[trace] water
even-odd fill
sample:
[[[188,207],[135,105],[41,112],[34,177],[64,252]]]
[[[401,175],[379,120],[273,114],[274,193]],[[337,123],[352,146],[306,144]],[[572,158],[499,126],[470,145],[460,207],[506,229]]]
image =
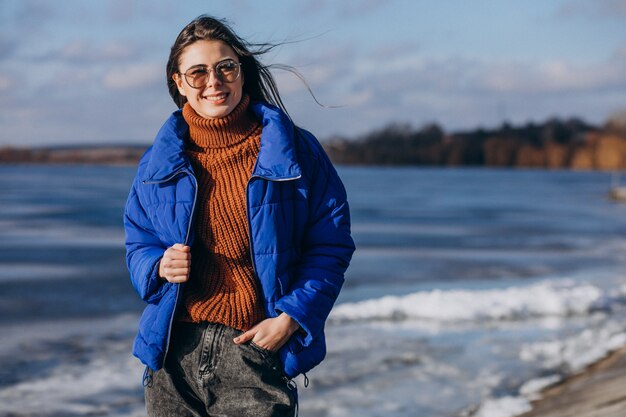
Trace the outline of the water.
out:
[[[301,416],[511,416],[526,410],[528,401],[541,386],[578,370],[626,341],[626,207],[606,199],[610,179],[607,173],[589,173],[478,169],[338,168],[349,193],[357,249],[340,298],[327,326],[329,343],[326,361],[308,375],[312,384],[301,392]],[[142,366],[129,352],[142,305],[128,281],[124,260],[122,211],[135,169],[122,167],[0,166],[0,416],[144,416],[141,383]]]

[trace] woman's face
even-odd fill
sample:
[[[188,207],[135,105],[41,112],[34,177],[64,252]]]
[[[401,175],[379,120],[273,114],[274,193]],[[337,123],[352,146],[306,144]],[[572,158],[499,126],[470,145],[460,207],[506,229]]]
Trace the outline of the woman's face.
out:
[[[208,119],[224,117],[231,113],[241,100],[243,83],[243,72],[235,81],[230,83],[222,81],[216,77],[215,65],[225,60],[231,59],[238,63],[238,58],[232,48],[222,41],[214,40],[200,40],[186,47],[179,58],[179,70],[181,74],[174,74],[173,78],[181,95],[185,96],[190,105],[198,115]],[[207,82],[199,88],[192,88],[182,75],[200,66],[210,69]]]

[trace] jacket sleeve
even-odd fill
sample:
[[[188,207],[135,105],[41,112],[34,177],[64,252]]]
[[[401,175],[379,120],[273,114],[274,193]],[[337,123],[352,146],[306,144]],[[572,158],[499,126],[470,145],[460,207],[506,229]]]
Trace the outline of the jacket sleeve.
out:
[[[320,333],[343,284],[345,273],[355,248],[350,231],[350,214],[345,189],[333,166],[319,144],[315,140],[320,152],[311,180],[309,192],[309,220],[304,234],[300,261],[293,281],[284,296],[279,299],[275,306],[277,310],[284,312],[297,321],[306,333],[302,341],[304,346],[308,346],[316,335]]]
[[[126,256],[126,261],[130,274],[132,284],[142,299],[147,302],[153,302],[159,299],[165,292],[170,284],[158,278],[158,266],[161,258],[166,248],[153,230],[151,222],[142,206],[137,194],[137,179],[132,186],[125,208],[124,217]]]

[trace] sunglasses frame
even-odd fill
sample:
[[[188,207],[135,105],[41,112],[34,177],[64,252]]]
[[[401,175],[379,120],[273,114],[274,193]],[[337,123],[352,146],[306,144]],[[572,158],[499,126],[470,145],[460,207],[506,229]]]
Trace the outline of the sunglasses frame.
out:
[[[220,82],[225,83],[231,83],[235,82],[240,78],[241,74],[241,67],[242,63],[230,58],[217,62],[214,66],[195,66],[189,69],[184,73],[179,73],[185,80],[190,87],[195,89],[199,89],[204,87],[209,80],[211,71],[215,74],[215,76]],[[216,70],[220,65],[226,63],[232,63],[236,65],[237,69],[237,75],[235,79],[231,81],[225,80],[221,74]],[[199,68],[207,69],[207,78],[206,82],[198,86],[193,86],[189,79],[190,72]]]

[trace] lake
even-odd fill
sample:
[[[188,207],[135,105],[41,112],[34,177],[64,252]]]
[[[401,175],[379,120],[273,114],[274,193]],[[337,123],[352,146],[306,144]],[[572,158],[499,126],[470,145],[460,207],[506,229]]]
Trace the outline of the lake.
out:
[[[608,173],[528,170],[418,168],[337,167],[348,192],[357,249],[341,295],[327,325],[328,353],[325,362],[308,374],[312,384],[305,389],[300,378],[300,415],[316,417],[345,416],[470,416],[510,417],[528,408],[528,400],[542,386],[578,370],[626,342],[626,206],[607,199],[610,177]],[[141,377],[144,367],[129,354],[142,305],[130,284],[124,261],[122,212],[135,169],[130,167],[6,165],[0,167],[0,416],[144,416]]]

